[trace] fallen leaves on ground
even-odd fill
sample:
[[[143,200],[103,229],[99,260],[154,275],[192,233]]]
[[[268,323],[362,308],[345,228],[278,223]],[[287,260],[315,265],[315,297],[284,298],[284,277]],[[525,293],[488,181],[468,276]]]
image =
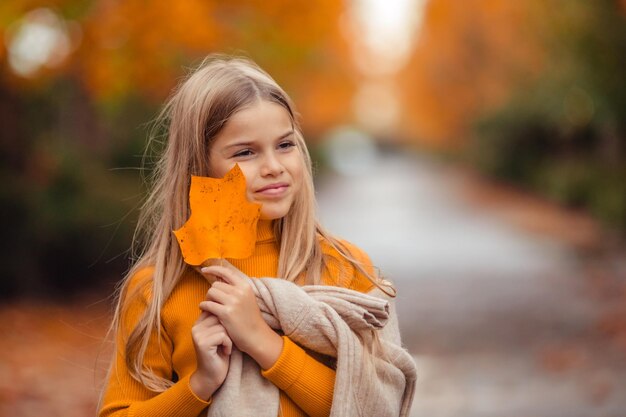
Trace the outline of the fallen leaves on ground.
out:
[[[110,318],[107,303],[82,300],[74,304],[66,305],[31,300],[16,302],[0,307],[0,404],[0,416],[27,417],[38,415],[72,417],[95,416],[99,394],[110,356],[109,345],[103,342]]]

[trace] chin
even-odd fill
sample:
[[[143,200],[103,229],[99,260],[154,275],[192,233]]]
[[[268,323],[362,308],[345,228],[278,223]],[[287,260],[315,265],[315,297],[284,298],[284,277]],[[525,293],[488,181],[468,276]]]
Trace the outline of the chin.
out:
[[[275,213],[277,212],[265,213],[261,212],[260,219],[263,220],[275,220],[280,219],[286,216],[287,213]]]
[[[280,219],[286,216],[289,212],[289,208],[275,207],[262,207],[260,215],[260,219],[265,220],[275,220]]]

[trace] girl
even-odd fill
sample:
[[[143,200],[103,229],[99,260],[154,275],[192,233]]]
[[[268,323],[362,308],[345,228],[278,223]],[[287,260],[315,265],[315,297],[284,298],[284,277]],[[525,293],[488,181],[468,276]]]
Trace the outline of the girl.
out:
[[[166,105],[159,119],[167,131],[167,143],[156,167],[152,190],[143,207],[138,228],[139,256],[120,287],[112,328],[115,333],[116,349],[101,402],[100,416],[196,416],[212,412],[218,394],[233,390],[222,386],[229,373],[232,352],[239,352],[256,367],[266,385],[277,392],[279,414],[283,416],[329,416],[333,407],[338,358],[305,348],[282,331],[269,326],[259,309],[257,297],[248,277],[277,277],[300,285],[319,284],[350,289],[364,294],[378,287],[392,293],[393,287],[378,277],[368,257],[355,246],[332,237],[317,221],[310,158],[290,99],[271,77],[250,60],[215,55],[210,57],[179,86]],[[172,231],[181,227],[190,215],[188,197],[191,175],[222,177],[237,163],[246,178],[247,200],[262,204],[254,254],[248,259],[225,261],[198,271],[185,264]],[[379,335],[370,338],[360,335],[356,343],[374,356],[375,350],[370,343],[381,347]],[[254,415],[264,415],[267,398],[259,398]],[[242,415],[242,405],[236,399],[227,415]],[[399,403],[402,396],[384,400]]]

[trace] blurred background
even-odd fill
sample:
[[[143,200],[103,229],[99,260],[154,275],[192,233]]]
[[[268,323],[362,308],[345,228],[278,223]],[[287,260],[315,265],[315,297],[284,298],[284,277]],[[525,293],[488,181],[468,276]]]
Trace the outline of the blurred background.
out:
[[[418,383],[412,416],[618,416],[626,414],[626,180],[626,1],[622,0],[361,0],[294,2],[283,0],[191,0],[176,2],[149,0],[5,0],[0,3],[0,227],[5,237],[0,243],[0,416],[93,416],[109,354],[103,339],[110,316],[111,292],[129,266],[128,250],[144,190],[141,165],[149,124],[178,80],[209,52],[249,55],[271,74],[296,102],[315,163],[321,218],[329,229],[361,246],[399,289],[397,302],[404,342],[418,364]]]

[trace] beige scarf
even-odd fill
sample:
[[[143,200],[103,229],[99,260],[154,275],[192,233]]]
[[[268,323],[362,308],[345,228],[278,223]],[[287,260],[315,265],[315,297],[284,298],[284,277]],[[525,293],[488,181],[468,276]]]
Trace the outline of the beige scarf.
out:
[[[269,278],[249,279],[257,297],[258,304],[266,322],[274,329],[281,331],[292,340],[305,348],[336,358],[336,377],[330,417],[387,417],[408,416],[414,393],[416,378],[416,368],[411,355],[401,346],[397,320],[393,306],[379,290],[366,294],[339,287],[316,285],[302,287],[285,280]],[[222,386],[216,393],[208,410],[208,417],[276,417],[279,413],[279,389],[262,376],[258,364],[247,355],[233,348],[228,375]],[[364,349],[364,344],[373,343],[373,331],[378,332],[380,343],[371,353]]]

